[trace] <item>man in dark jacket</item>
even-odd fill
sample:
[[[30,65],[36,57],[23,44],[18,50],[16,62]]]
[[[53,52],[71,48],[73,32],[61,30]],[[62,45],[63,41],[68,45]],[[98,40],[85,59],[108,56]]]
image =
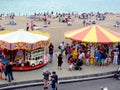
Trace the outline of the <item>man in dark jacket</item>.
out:
[[[52,73],[52,77],[54,78],[55,84],[55,90],[57,90],[58,82],[58,76],[54,70]]]

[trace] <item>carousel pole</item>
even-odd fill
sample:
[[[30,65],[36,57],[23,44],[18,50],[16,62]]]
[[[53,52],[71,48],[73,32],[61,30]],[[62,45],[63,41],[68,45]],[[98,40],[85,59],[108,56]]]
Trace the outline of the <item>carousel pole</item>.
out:
[[[10,61],[12,61],[12,51],[11,53],[12,48],[12,44],[10,42]]]
[[[25,63],[25,49],[23,49],[23,60]]]

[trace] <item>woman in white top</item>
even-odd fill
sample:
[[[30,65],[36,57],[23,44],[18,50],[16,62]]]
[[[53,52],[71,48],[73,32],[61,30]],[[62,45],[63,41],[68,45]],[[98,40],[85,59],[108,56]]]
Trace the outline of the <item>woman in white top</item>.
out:
[[[115,49],[114,52],[113,64],[116,64],[117,66],[118,62],[118,57],[119,51]]]

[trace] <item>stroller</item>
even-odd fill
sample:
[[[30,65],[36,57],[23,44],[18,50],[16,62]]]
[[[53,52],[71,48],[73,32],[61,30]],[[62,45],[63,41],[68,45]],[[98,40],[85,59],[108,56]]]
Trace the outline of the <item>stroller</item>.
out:
[[[73,64],[73,70],[82,70],[82,67],[81,66],[83,65],[83,61],[80,59],[79,59],[74,63]]]

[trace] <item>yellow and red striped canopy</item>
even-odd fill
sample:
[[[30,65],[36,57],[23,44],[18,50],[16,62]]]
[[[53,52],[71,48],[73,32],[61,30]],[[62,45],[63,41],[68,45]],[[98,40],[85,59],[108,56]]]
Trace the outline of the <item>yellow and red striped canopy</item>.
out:
[[[90,25],[92,26],[88,26],[80,29],[69,31],[64,33],[65,38],[67,38],[73,40],[85,42],[98,43],[113,43],[120,42],[120,34],[111,30],[107,29],[108,28],[103,28],[97,25]]]

